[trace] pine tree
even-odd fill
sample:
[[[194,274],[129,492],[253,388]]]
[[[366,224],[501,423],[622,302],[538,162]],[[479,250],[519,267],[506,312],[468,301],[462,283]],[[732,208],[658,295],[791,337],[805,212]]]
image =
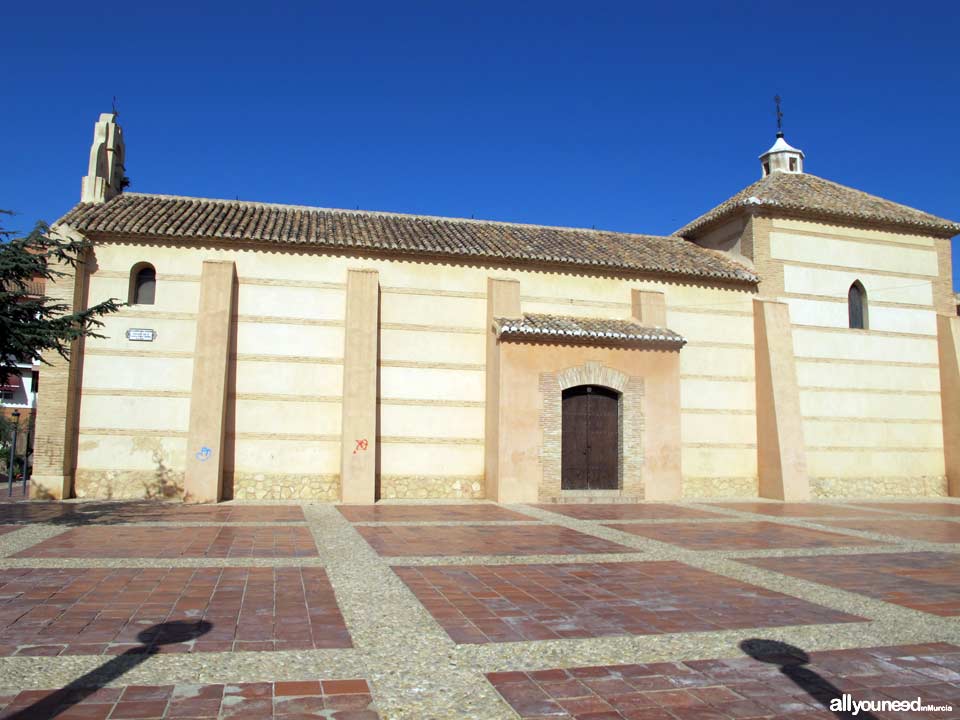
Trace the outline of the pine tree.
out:
[[[102,338],[94,330],[104,325],[99,319],[120,309],[124,305],[115,298],[74,313],[68,304],[36,293],[37,282],[50,283],[67,275],[66,267],[76,269],[81,263],[89,245],[88,241],[59,238],[53,235],[47,223],[39,222],[26,237],[17,238],[0,224],[0,383],[6,382],[7,378],[18,373],[17,362],[37,359],[48,365],[46,358],[53,351],[69,361],[70,343],[81,337]],[[13,215],[10,211],[0,210],[0,214]]]

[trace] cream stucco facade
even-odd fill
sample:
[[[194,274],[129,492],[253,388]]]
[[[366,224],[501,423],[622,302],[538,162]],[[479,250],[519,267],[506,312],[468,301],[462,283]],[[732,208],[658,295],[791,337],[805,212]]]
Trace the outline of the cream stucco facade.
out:
[[[40,388],[35,493],[54,497],[180,497],[201,502],[227,498],[371,502],[378,498],[489,498],[507,502],[592,497],[623,500],[734,497],[926,496],[960,493],[958,421],[958,388],[956,306],[952,290],[948,234],[829,219],[761,208],[728,217],[688,239],[757,273],[755,283],[551,264],[283,244],[250,238],[149,236],[78,228],[68,215],[56,230],[85,235],[93,244],[79,271],[49,291],[79,306],[130,294],[131,270],[146,262],[155,269],[156,292],[153,304],[131,304],[105,320],[104,337],[77,343],[71,364],[55,361]],[[581,377],[620,393],[620,477],[612,490],[568,491],[561,488],[559,407],[568,377]],[[667,328],[686,342],[673,348],[594,339],[512,338],[496,333],[497,318],[522,318],[525,314],[635,323],[638,327]],[[848,327],[848,288],[862,282],[869,299],[869,329]],[[86,182],[84,200],[107,207],[124,197],[87,197],[96,183]]]

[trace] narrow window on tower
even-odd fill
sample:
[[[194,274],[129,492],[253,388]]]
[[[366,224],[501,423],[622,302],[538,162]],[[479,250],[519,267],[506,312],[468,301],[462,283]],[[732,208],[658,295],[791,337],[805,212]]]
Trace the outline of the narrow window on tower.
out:
[[[155,303],[156,280],[156,272],[154,267],[147,263],[139,263],[131,269],[128,303],[132,304],[145,305],[151,305]]]
[[[853,329],[867,329],[868,325],[868,318],[867,295],[863,286],[859,281],[855,281],[850,287],[848,293],[848,305],[849,327]]]

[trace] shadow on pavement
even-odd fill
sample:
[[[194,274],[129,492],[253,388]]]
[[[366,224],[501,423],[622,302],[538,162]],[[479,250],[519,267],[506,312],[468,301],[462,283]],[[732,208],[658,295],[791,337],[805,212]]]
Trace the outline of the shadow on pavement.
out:
[[[807,666],[811,659],[805,651],[797,647],[778,641],[759,639],[749,639],[741,642],[739,646],[744,653],[758,661],[778,665],[781,673],[837,717],[852,720],[877,720],[876,716],[866,711],[858,713],[855,717],[853,712],[830,710],[831,701],[842,696],[844,692]]]
[[[159,652],[162,645],[190,642],[207,633],[213,627],[212,623],[201,621],[195,622],[173,621],[155,625],[139,633],[136,639],[143,644],[113,658],[100,667],[79,678],[63,688],[6,718],[6,720],[45,720],[56,717],[143,662],[151,656]]]

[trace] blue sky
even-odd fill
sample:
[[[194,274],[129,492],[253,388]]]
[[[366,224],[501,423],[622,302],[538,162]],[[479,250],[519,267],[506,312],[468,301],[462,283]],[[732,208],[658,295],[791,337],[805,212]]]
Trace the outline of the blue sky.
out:
[[[803,3],[325,2],[249,3],[18,3],[5,8],[0,72],[4,100],[0,120],[0,206],[21,213],[5,224],[24,231],[37,219],[54,220],[78,200],[96,118],[117,95],[128,147],[127,170],[136,191],[483,218],[665,234],[672,231],[760,177],[757,157],[774,140],[773,94],[783,95],[787,140],[806,151],[809,172],[960,221],[960,145],[956,133],[960,79],[954,44],[960,28],[957,3]],[[955,247],[955,287],[960,265]]]

